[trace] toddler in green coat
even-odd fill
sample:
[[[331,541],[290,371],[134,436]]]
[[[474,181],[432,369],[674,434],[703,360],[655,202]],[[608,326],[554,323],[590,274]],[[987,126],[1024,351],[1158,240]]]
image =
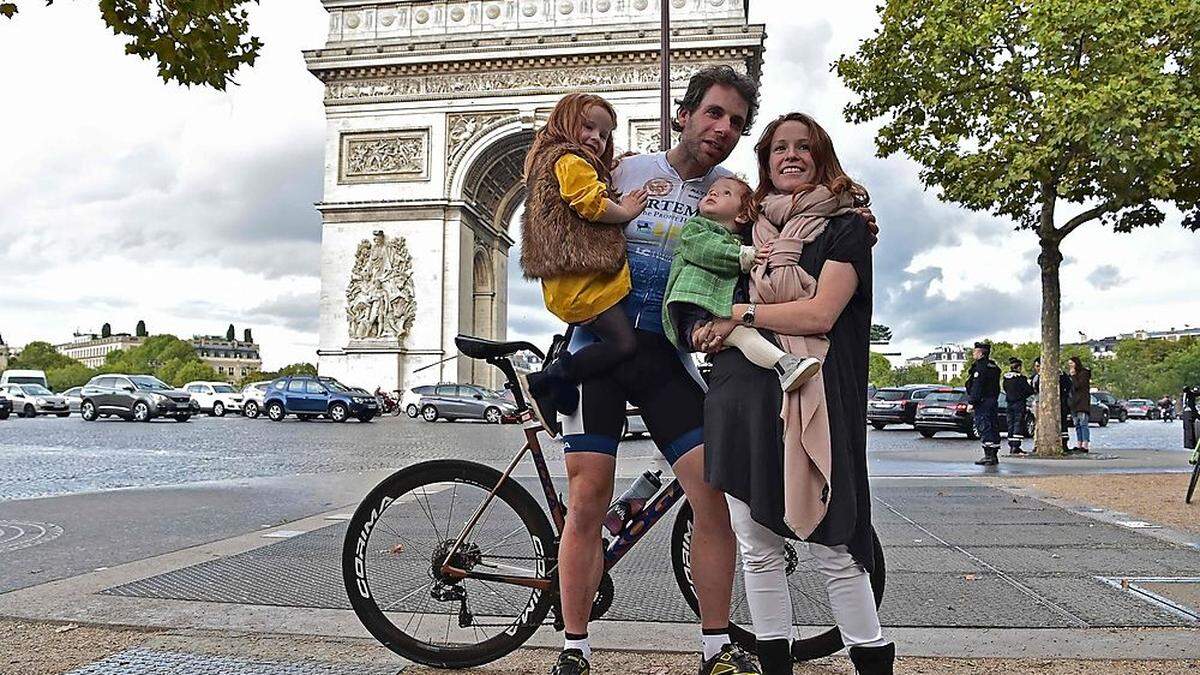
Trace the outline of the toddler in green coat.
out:
[[[690,338],[695,327],[716,317],[730,318],[735,288],[740,274],[750,270],[757,251],[751,246],[744,245],[737,232],[752,223],[755,216],[753,192],[747,183],[735,177],[723,177],[715,181],[699,205],[699,215],[691,218],[682,230],[666,288],[666,300],[663,305],[663,324],[666,335],[675,345],[695,351]],[[753,328],[738,325],[724,342],[738,349],[755,365],[776,370],[783,390],[789,392],[798,388],[820,370],[820,360],[811,357],[801,358],[784,351]]]

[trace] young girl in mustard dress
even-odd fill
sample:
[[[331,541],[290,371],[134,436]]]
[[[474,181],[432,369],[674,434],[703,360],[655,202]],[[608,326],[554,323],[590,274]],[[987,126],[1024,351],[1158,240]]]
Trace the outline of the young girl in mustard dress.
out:
[[[631,289],[623,226],[645,210],[646,192],[638,189],[620,198],[611,188],[609,171],[614,155],[612,132],[617,123],[614,108],[600,96],[577,93],[564,96],[551,113],[546,125],[537,132],[525,163],[525,177],[528,194],[523,222],[521,264],[526,278],[540,279],[547,309],[568,324],[584,325],[600,340],[571,354],[565,354],[541,372],[527,377],[531,395],[552,399],[556,411],[572,414],[578,405],[578,382],[609,369],[632,355],[636,346],[632,324],[619,303]]]

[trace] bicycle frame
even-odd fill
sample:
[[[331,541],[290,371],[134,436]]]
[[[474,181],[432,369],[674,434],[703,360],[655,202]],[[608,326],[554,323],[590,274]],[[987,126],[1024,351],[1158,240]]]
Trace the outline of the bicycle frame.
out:
[[[516,585],[548,591],[554,589],[551,578],[537,578],[463,570],[448,563],[462,545],[491,503],[500,487],[509,477],[526,453],[531,454],[556,534],[560,540],[565,524],[565,508],[553,482],[538,437],[544,428],[534,417],[533,412],[516,381],[515,370],[508,358],[486,358],[487,363],[497,366],[507,377],[515,398],[526,441],[504,470],[499,481],[468,520],[447,555],[441,568],[442,574],[459,579],[468,578]],[[604,551],[604,570],[610,570],[685,494],[677,478],[658,491],[633,518],[629,520]]]

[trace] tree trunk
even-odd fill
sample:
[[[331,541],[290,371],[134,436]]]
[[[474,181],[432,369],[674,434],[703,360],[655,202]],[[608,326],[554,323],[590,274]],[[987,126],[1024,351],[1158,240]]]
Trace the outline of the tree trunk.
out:
[[[1036,421],[1036,452],[1041,455],[1061,455],[1060,433],[1062,420],[1059,380],[1060,368],[1060,331],[1061,293],[1059,272],[1062,259],[1058,241],[1053,239],[1043,239],[1038,260],[1041,272],[1042,290],[1041,329],[1041,364]]]

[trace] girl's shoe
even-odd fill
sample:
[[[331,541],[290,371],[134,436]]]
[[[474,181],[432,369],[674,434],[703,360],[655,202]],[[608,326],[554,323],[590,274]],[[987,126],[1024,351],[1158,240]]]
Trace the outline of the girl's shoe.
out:
[[[820,369],[821,363],[818,359],[811,357],[799,358],[791,354],[784,354],[776,364],[775,369],[780,379],[780,383],[784,392],[791,392],[797,389],[816,374]]]

